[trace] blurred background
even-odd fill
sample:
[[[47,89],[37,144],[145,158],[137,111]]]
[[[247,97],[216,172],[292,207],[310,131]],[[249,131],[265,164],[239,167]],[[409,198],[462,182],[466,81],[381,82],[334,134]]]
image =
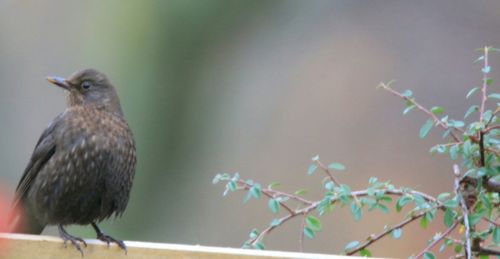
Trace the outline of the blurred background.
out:
[[[223,185],[211,185],[212,177],[219,172],[235,172],[266,185],[273,181],[280,181],[282,190],[291,192],[303,187],[310,189],[308,199],[318,199],[321,194],[321,175],[305,176],[311,158],[318,153],[324,163],[341,162],[348,168],[337,177],[355,189],[364,188],[370,176],[434,194],[452,190],[452,164],[447,157],[428,154],[429,147],[441,141],[440,130],[433,130],[427,139],[419,140],[417,132],[427,117],[415,111],[403,117],[403,101],[375,88],[380,81],[398,80],[394,87],[399,90],[412,89],[417,99],[426,106],[442,105],[452,117],[461,118],[469,105],[478,99],[464,100],[469,88],[481,83],[480,66],[471,63],[479,55],[472,50],[487,45],[500,46],[500,1],[464,1],[222,1],[217,0],[191,1],[184,0],[154,1],[111,0],[105,1],[28,1],[0,0],[0,181],[6,192],[12,195],[39,136],[48,123],[65,108],[65,93],[44,80],[47,75],[67,76],[77,69],[92,67],[106,72],[118,89],[124,111],[137,140],[139,161],[132,196],[123,218],[102,224],[109,234],[122,239],[229,247],[240,247],[253,227],[264,229],[274,217],[263,199],[242,204],[243,192],[222,198]],[[305,252],[341,253],[345,244],[382,230],[384,225],[398,223],[404,215],[373,212],[356,223],[347,209],[335,209],[334,213],[323,217],[324,230],[316,238],[305,242]],[[423,249],[434,231],[444,231],[440,220],[429,230],[420,230],[416,225],[405,229],[402,240],[385,239],[373,247],[374,256],[406,257]],[[270,235],[266,241],[267,249],[298,251],[300,221],[293,221]],[[72,227],[70,233],[95,238],[90,227]],[[493,77],[498,77],[499,57],[492,56]],[[45,234],[56,234],[55,228],[47,228]]]

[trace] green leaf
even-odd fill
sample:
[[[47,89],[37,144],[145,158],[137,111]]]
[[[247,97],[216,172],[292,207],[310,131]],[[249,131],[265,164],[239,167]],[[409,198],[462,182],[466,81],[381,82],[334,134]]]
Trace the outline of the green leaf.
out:
[[[212,182],[213,184],[217,184],[221,179],[222,175],[221,177],[221,174],[217,174],[213,179]]]
[[[462,249],[462,245],[460,244],[456,244],[454,248],[455,253],[460,253]]]
[[[321,230],[322,226],[320,220],[316,217],[312,215],[308,215],[306,218],[306,223],[309,228],[316,232]]]
[[[456,160],[458,158],[459,148],[460,148],[459,144],[454,144],[456,145],[452,145],[449,150],[450,157],[452,160]]]
[[[413,94],[411,90],[405,90],[402,94],[402,96],[407,97],[411,97],[412,95]]]
[[[405,205],[412,201],[412,198],[406,195],[399,198],[396,203],[396,211],[399,212],[400,212]]]
[[[439,201],[443,201],[448,198],[451,194],[446,192],[444,193],[442,193],[437,196],[437,198]]]
[[[408,105],[403,111],[403,114],[406,114],[416,107],[414,104],[410,104],[412,105]]]
[[[360,250],[359,254],[361,255],[359,256],[366,257],[372,257],[372,255],[371,251],[367,250],[369,249],[363,248],[365,249]]]
[[[455,219],[454,217],[455,215],[454,211],[450,210],[451,209],[446,209],[443,220],[444,220],[444,222],[445,226],[450,227],[453,223]]]
[[[280,203],[275,199],[269,199],[268,204],[269,207],[273,213],[278,213],[280,208]]]
[[[417,206],[421,208],[425,206],[423,205],[426,204],[426,200],[420,195],[419,194],[415,194],[414,193],[413,198]]]
[[[385,196],[381,196],[379,199],[379,201],[387,202],[391,202],[393,201],[392,197],[391,197],[387,195],[383,195]]]
[[[446,152],[447,151],[447,147],[445,145],[439,144],[434,146],[430,149],[431,154],[432,153],[436,153],[436,152],[440,154],[442,154]]]
[[[494,80],[491,78],[487,78],[486,81],[487,86],[491,86],[493,84]]]
[[[353,241],[349,243],[344,247],[346,248],[344,248],[347,253],[349,251],[352,250],[357,247],[360,243],[359,241]]]
[[[256,184],[250,188],[249,193],[251,196],[252,197],[256,199],[260,198],[261,194],[261,190],[260,185]]]
[[[457,207],[458,205],[458,201],[456,197],[452,199],[450,199],[448,200],[443,203],[444,206],[449,209],[453,209]]]
[[[439,106],[434,106],[436,107],[432,107],[431,110],[432,113],[438,116],[439,115],[443,113],[444,112],[444,108]]]
[[[386,214],[390,212],[389,211],[388,207],[383,204],[377,203],[377,205],[376,205],[378,209],[379,209],[384,213]]]
[[[334,170],[345,170],[345,166],[343,164],[339,163],[332,163],[328,165],[328,168]]]
[[[268,185],[268,189],[272,189],[280,185],[280,183],[278,182],[272,182],[272,183]]]
[[[351,204],[351,213],[353,214],[355,221],[359,221],[360,220],[362,216],[362,212],[361,207],[358,206],[354,200]]]
[[[311,229],[309,227],[305,227],[304,230],[304,234],[307,238],[312,239],[315,237],[315,232]]]
[[[427,217],[426,216],[422,216],[424,217],[421,217],[420,224],[421,228],[426,229],[428,226],[429,222]]]
[[[480,198],[483,204],[488,210],[492,210],[493,208],[493,207],[492,203],[491,203],[489,198],[483,193],[481,193],[480,196]]]
[[[424,257],[422,258],[427,259],[435,259],[435,257],[433,253],[428,251],[424,253]]]
[[[475,105],[471,106],[470,106],[468,110],[466,112],[464,116],[464,120],[465,119],[473,113],[479,110],[479,106]]]
[[[500,99],[500,94],[496,93],[494,93],[489,95],[488,94],[488,98],[496,99]]]
[[[427,134],[428,134],[431,129],[433,125],[433,121],[432,119],[428,119],[421,128],[419,134],[419,135],[421,139],[425,138]]]
[[[484,61],[484,55],[483,55],[479,57],[473,62],[475,64],[481,62],[483,59]]]
[[[492,235],[492,239],[495,244],[499,244],[500,242],[500,228],[496,227],[494,227]]]
[[[361,204],[366,205],[373,205],[377,203],[374,199],[369,198],[365,197],[362,197],[360,200]]]
[[[265,248],[264,244],[262,242],[259,242],[255,243],[255,248],[259,250],[264,250]]]
[[[398,229],[394,229],[391,233],[393,238],[398,239],[402,236],[402,229],[400,228],[396,228]]]
[[[307,193],[308,192],[307,189],[303,188],[300,189],[296,191],[295,190],[295,195],[301,196]]]
[[[484,213],[476,213],[474,214],[468,215],[469,224],[471,227],[477,224],[481,219]]]
[[[254,228],[250,233],[249,236],[252,240],[253,239],[257,238],[260,233],[257,229]]]
[[[428,222],[432,222],[434,220],[435,214],[435,210],[432,210],[428,212],[425,215],[426,219],[427,217]]]
[[[326,185],[324,185],[326,190],[331,191],[333,192],[334,190],[335,184],[331,181],[329,181],[324,184]]]
[[[270,225],[274,227],[279,226],[282,222],[282,220],[278,218],[276,218],[272,220],[270,224]]]
[[[315,163],[314,163],[310,165],[307,172],[308,175],[312,175],[316,170],[318,167]]]
[[[235,191],[237,188],[237,186],[236,182],[232,181],[229,181],[227,184],[227,188],[231,191]]]
[[[454,120],[449,120],[448,125],[452,127],[459,128],[463,127],[466,124],[462,121]]]
[[[475,87],[473,88],[467,93],[466,97],[467,99],[473,95],[473,94],[479,90],[479,87]]]

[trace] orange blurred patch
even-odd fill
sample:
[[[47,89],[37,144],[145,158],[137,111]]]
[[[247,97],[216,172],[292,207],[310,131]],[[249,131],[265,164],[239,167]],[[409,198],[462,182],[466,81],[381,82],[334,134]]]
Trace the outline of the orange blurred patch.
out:
[[[20,212],[16,211],[12,211],[11,204],[11,200],[9,195],[7,195],[6,188],[3,187],[2,183],[0,183],[0,233],[6,233],[11,232],[11,222],[11,217],[18,218]],[[0,238],[0,256],[5,253],[8,244],[6,239]]]

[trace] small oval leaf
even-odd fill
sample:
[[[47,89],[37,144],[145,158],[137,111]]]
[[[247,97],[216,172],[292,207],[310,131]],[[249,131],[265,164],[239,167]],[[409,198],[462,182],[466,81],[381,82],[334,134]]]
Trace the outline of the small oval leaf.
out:
[[[433,121],[432,119],[428,119],[421,128],[419,134],[420,138],[425,138],[427,134],[428,134],[431,129],[433,125]]]

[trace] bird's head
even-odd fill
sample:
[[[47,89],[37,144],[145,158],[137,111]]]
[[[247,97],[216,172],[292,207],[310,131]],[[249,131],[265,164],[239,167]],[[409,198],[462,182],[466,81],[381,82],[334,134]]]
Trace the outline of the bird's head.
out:
[[[83,106],[88,105],[102,109],[123,116],[118,96],[113,86],[105,74],[94,69],[84,69],[74,73],[67,79],[59,77],[47,77],[48,81],[68,91],[68,106]]]

